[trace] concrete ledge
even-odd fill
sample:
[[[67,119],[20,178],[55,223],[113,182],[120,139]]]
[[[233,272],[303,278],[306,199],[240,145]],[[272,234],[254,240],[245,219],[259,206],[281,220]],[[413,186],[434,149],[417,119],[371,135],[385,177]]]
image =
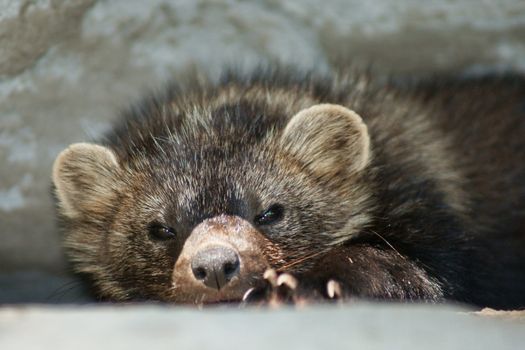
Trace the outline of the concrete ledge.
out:
[[[387,349],[391,350],[422,349],[491,349],[521,349],[525,340],[525,318],[514,321],[489,318],[467,313],[463,310],[450,307],[417,305],[367,304],[357,304],[343,307],[331,306],[319,306],[300,310],[284,309],[277,310],[241,309],[223,307],[201,310],[153,305],[104,306],[92,307],[33,307],[0,309],[0,349],[6,349],[101,349],[228,349]]]

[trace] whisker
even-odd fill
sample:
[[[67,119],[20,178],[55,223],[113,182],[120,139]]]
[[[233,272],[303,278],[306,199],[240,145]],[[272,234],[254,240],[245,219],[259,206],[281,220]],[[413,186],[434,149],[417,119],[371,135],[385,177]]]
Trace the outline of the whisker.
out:
[[[312,254],[300,257],[298,259],[294,260],[287,264],[282,266],[276,270],[279,272],[283,272],[282,271],[296,265],[300,263],[316,257],[320,255],[325,253],[324,251],[320,251]]]
[[[78,287],[82,285],[82,283],[78,281],[72,281],[65,283],[57,288],[48,295],[46,299],[47,302],[55,301],[59,301],[68,293]]]
[[[378,233],[373,230],[370,230],[368,231],[374,234],[378,237],[394,251],[402,258],[405,259],[405,256],[400,253],[388,240]]]

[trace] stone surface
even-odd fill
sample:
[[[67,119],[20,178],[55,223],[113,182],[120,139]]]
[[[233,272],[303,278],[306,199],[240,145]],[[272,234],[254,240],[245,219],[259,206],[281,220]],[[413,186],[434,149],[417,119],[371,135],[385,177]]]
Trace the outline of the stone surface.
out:
[[[78,279],[73,276],[67,276],[62,273],[52,273],[35,268],[32,270],[25,270],[3,273],[0,274],[0,305],[5,304],[42,303],[40,304],[71,304],[73,303],[78,305],[88,303],[93,301],[94,297],[89,293],[89,289],[82,280]]]
[[[33,349],[52,348],[56,350],[111,349],[255,349],[381,349],[398,350],[415,349],[442,350],[467,349],[514,350],[522,348],[525,338],[523,330],[525,319],[511,321],[486,318],[469,314],[456,309],[418,306],[382,305],[364,305],[348,307],[317,307],[297,311],[289,309],[279,310],[241,310],[222,308],[199,311],[181,308],[150,306],[72,308],[10,308],[0,309],[0,349]]]
[[[82,17],[88,8],[94,4],[95,0],[78,0],[54,1],[50,0],[24,1],[0,0],[0,42],[0,76],[12,76],[18,74],[31,67],[35,61],[47,52],[52,46],[69,37],[77,36]]]
[[[480,1],[454,0],[435,2],[378,0],[374,1],[342,0],[245,1],[221,0],[212,1],[192,0],[167,1],[117,0],[107,1],[85,0],[0,0],[0,273],[26,277],[0,280],[2,293],[18,296],[27,276],[33,276],[42,288],[39,293],[54,288],[51,284],[44,288],[49,275],[62,276],[65,266],[60,247],[60,238],[55,226],[49,179],[52,162],[58,152],[72,142],[91,139],[105,130],[118,111],[146,90],[158,86],[181,70],[193,65],[215,77],[225,65],[253,66],[260,62],[270,63],[280,61],[302,67],[327,71],[350,60],[373,65],[383,72],[416,74],[440,71],[456,71],[476,73],[489,70],[525,70],[525,2],[521,0]]]

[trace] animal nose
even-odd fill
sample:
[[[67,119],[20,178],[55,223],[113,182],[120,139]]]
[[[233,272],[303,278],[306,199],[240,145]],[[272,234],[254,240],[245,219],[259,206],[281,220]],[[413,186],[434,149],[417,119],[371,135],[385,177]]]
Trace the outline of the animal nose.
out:
[[[199,281],[203,282],[207,287],[219,290],[225,285],[234,277],[240,273],[240,260],[237,252],[230,248],[222,246],[214,246],[197,252],[191,262],[191,267],[194,277]]]

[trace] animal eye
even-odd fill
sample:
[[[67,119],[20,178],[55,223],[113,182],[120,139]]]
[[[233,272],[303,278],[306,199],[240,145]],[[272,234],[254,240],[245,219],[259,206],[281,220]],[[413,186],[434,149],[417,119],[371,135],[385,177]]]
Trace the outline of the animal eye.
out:
[[[277,204],[273,204],[275,205],[272,205],[265,211],[261,214],[257,215],[254,219],[255,224],[258,225],[267,225],[272,224],[282,219],[284,213],[284,209],[281,205]]]
[[[154,222],[149,225],[149,233],[152,238],[159,240],[167,240],[172,239],[176,237],[176,233],[174,229],[170,227],[161,224],[157,222]]]

